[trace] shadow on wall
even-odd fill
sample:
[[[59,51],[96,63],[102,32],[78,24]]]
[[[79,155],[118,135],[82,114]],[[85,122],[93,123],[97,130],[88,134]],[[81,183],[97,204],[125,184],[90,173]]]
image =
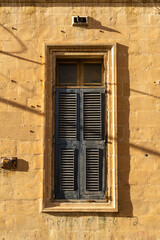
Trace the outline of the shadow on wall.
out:
[[[0,29],[2,28],[15,39],[19,45],[20,49],[17,51],[7,52],[9,51],[4,51],[0,50],[0,54],[2,54],[16,58],[22,60],[27,61],[33,63],[40,64],[38,65],[43,65],[43,63],[39,62],[29,59],[15,55],[16,54],[25,53],[23,52],[27,51],[27,46],[26,48],[25,44],[12,32],[16,30],[17,32],[17,29],[13,27],[12,28],[13,31],[12,31],[8,28],[1,24],[0,25]]]
[[[29,164],[26,160],[22,159],[17,159],[17,169],[13,171],[15,171],[28,172],[29,168]]]
[[[90,29],[99,29],[101,33],[102,32],[106,32],[105,31],[118,33],[121,34],[120,32],[116,30],[102,25],[100,21],[98,21],[91,17],[88,17],[88,26],[84,26],[80,25],[78,26],[77,24],[76,27],[79,27],[87,29],[85,30]]]
[[[0,168],[1,169],[2,169],[6,172],[8,171],[11,172],[9,171],[13,172],[17,172],[15,171],[22,172],[28,172],[29,170],[29,164],[26,160],[22,159],[17,159],[17,168],[15,169],[11,168],[7,169],[9,168]]]
[[[16,40],[19,44],[20,48],[19,51],[5,52],[7,55],[7,53],[12,54],[10,53],[14,54],[12,53],[18,53],[16,54],[21,53],[22,53],[26,51],[27,49],[23,42],[12,32],[14,31],[11,31],[11,30],[0,23],[0,27],[2,27],[7,33],[8,31],[8,35],[9,33],[15,40],[16,38]],[[12,30],[18,30],[16,28],[12,27]]]
[[[133,209],[130,197],[129,172],[130,174],[130,146],[129,141],[130,137],[129,128],[129,118],[130,108],[129,104],[130,88],[130,80],[128,66],[128,47],[118,44],[118,50],[117,48],[118,56],[118,61],[117,66],[118,64],[118,68],[117,77],[118,75],[117,84],[117,96],[118,94],[117,101],[117,111],[118,133],[117,139],[118,149],[118,195],[119,211],[117,215],[121,217],[126,216],[132,217],[133,215]],[[122,106],[124,102],[125,100],[125,108],[123,107]]]

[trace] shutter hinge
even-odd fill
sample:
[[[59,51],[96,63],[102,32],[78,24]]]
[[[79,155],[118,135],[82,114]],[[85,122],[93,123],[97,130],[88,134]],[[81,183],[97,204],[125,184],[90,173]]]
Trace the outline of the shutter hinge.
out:
[[[111,94],[111,91],[106,89],[105,92],[105,94]]]
[[[52,194],[51,198],[54,199],[55,199],[55,192],[56,191],[52,190],[52,192],[51,196]]]
[[[104,143],[107,143],[108,141],[107,134],[104,139]]]

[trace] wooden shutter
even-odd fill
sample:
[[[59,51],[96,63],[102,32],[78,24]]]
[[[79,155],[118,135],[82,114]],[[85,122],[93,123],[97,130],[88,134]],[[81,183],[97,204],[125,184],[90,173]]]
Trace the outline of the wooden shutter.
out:
[[[56,112],[55,127],[56,131],[55,140],[55,197],[58,199],[103,199],[105,190],[104,189],[104,164],[105,154],[104,131],[104,89],[56,89]]]
[[[82,186],[81,190],[81,194],[82,198],[91,199],[101,199],[105,197],[104,194],[105,193],[104,186],[104,171],[105,153],[104,130],[104,89],[81,89],[81,108],[80,106],[81,111],[80,116],[81,114],[81,127],[82,145],[81,143],[82,149],[82,155],[80,156],[81,160],[81,165],[82,169],[80,179],[80,185]]]
[[[60,158],[61,162],[60,163],[60,189],[64,191],[73,191],[74,189],[74,156],[74,150],[72,149],[68,149],[64,148],[66,149],[61,149]]]
[[[77,135],[77,113],[77,94],[74,92],[67,93],[63,92],[60,92],[58,98],[59,96],[58,102],[59,100],[59,104],[58,117],[59,118],[58,125],[58,133],[59,139],[70,139],[75,140]]]
[[[83,120],[84,118],[83,125],[83,132],[84,140],[101,140],[102,138],[102,103],[101,92],[93,92],[89,91],[91,92],[84,92],[83,97]]]
[[[100,161],[102,161],[100,154],[101,153],[100,149],[94,148],[87,148],[86,151],[86,190],[89,191],[99,191],[101,188],[101,182],[100,180],[101,176],[100,165]]]
[[[55,144],[55,197],[58,199],[74,199],[78,198],[78,185],[77,187],[78,182],[77,178],[78,170],[77,171],[78,163],[78,150],[79,146],[78,137],[78,131],[77,124],[79,115],[78,113],[79,109],[78,104],[78,94],[76,89],[56,89],[56,112],[55,127],[56,131],[55,138],[56,139]]]

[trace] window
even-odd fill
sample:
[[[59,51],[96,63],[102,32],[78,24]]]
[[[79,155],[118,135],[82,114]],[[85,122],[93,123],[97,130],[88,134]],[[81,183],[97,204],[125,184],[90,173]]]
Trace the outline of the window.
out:
[[[55,93],[55,144],[55,199],[105,199],[105,176],[104,172],[105,166],[105,131],[104,127],[105,121],[105,109],[103,76],[102,71],[103,61],[76,60],[67,59],[69,60],[57,60],[57,73]],[[74,88],[69,88],[69,86],[74,86]]]
[[[116,86],[112,80],[116,81],[115,66],[116,68],[115,53],[115,46],[102,47],[79,47],[81,48],[59,46],[55,47],[47,47],[48,65],[46,68],[46,92],[48,89],[50,94],[46,97],[46,108],[47,112],[52,113],[46,116],[45,134],[47,140],[52,139],[51,146],[45,139],[45,151],[44,156],[50,157],[50,161],[44,161],[44,193],[43,197],[44,203],[44,212],[53,211],[111,211],[117,211],[117,192],[116,139],[116,117],[115,113],[116,99]],[[50,119],[51,125],[47,125]]]
[[[102,77],[103,63],[103,61],[99,59],[90,60],[84,59],[58,59],[57,61],[57,65],[56,86],[59,87],[67,87],[72,86],[77,87],[92,86],[103,86],[104,88],[104,81]]]

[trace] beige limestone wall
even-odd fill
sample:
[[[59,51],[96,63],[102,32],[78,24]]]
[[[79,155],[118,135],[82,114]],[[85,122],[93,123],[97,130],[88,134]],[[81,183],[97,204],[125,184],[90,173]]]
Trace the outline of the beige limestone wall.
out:
[[[133,4],[121,3],[43,3],[32,4],[18,3],[0,3],[0,156],[18,156],[18,167],[17,171],[0,170],[0,239],[5,240],[66,240],[121,240],[160,240],[160,124],[160,87],[157,83],[160,78],[160,4],[142,4],[137,2]],[[118,43],[118,136],[119,196],[119,213],[108,213],[94,214],[85,213],[47,214],[41,212],[42,195],[43,147],[43,121],[46,116],[44,112],[44,43],[57,44],[101,44]],[[88,28],[77,28],[71,26],[71,15],[86,15],[90,17],[90,23]]]

